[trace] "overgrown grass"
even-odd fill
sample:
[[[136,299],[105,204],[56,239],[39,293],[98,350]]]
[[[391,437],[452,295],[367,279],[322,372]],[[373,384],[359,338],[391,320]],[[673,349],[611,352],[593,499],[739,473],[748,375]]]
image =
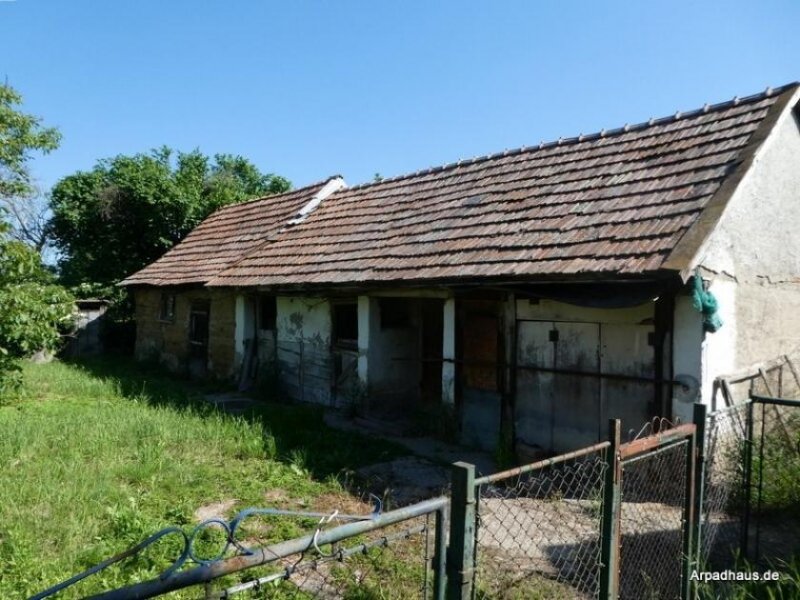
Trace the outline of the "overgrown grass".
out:
[[[105,360],[77,365],[58,363],[24,366],[24,396],[0,408],[0,598],[23,598],[109,557],[163,527],[174,524],[189,526],[195,522],[197,508],[228,501],[228,516],[247,506],[280,506],[286,508],[330,509],[351,500],[340,482],[349,469],[398,456],[403,450],[377,440],[330,430],[323,424],[320,412],[308,407],[266,405],[244,417],[221,414],[199,399],[199,390],[153,370],[142,369],[122,360]],[[153,577],[176,555],[176,540],[168,539],[142,557],[117,565],[58,597],[71,598]],[[308,531],[303,520],[274,519],[256,530],[260,542],[288,539]],[[197,597],[197,591],[172,596]]]

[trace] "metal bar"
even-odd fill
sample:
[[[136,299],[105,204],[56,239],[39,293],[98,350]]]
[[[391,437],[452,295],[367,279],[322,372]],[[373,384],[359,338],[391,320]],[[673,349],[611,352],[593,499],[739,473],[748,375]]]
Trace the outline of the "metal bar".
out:
[[[599,451],[610,446],[610,442],[604,441],[585,448],[533,463],[484,476],[475,479],[475,484],[479,486],[497,482],[501,480],[513,477],[554,465]]]
[[[717,409],[717,396],[720,390],[720,383],[718,379],[714,379],[712,386],[711,408],[714,413]]]
[[[426,533],[424,543],[423,572],[423,583],[422,596],[423,600],[428,600],[429,580],[429,573],[431,565],[430,548],[430,513],[425,516],[425,525]]]
[[[434,600],[445,600],[446,584],[447,548],[447,505],[435,511],[435,552],[433,561],[434,569]]]
[[[476,488],[475,481],[475,465],[463,462],[457,462],[453,464],[452,474],[450,540],[447,569],[448,577],[447,596],[448,600],[467,600],[471,598],[474,581],[475,559],[474,553],[476,536],[475,505]]]
[[[686,438],[694,434],[695,428],[695,424],[684,424],[664,432],[649,436],[623,444],[620,448],[620,455],[622,460],[641,454]]]
[[[785,362],[792,374],[794,379],[797,386],[800,387],[800,375],[796,369],[789,356],[785,354],[784,356]]]
[[[293,567],[288,567],[278,572],[250,581],[232,586],[214,594],[212,598],[228,598],[232,595],[276,580],[289,578],[292,574],[330,562],[341,562],[352,555],[365,553],[371,549],[379,547],[388,547],[391,543],[423,533],[427,530],[426,525],[419,525],[388,536],[384,536],[371,542],[362,543],[335,552],[335,556],[308,561]]]
[[[694,547],[691,553],[699,567],[702,539],[702,530],[704,518],[703,506],[705,489],[706,463],[707,409],[705,404],[699,402],[694,404],[693,421],[696,427],[696,455],[694,465],[694,504],[695,526],[693,535],[694,541]]]
[[[744,509],[742,517],[741,546],[741,552],[744,559],[748,559],[749,541],[749,533],[751,501],[752,455],[753,433],[753,412],[754,402],[747,403],[747,413],[745,434],[744,455],[744,465],[743,482],[745,498],[744,501]]]
[[[767,405],[762,403],[761,426],[760,432],[759,449],[758,491],[756,513],[755,552],[755,561],[759,561],[760,549],[760,540],[761,518],[763,490],[764,451],[765,439],[765,431],[766,409]]]
[[[91,596],[89,600],[142,600],[172,591],[207,582],[220,577],[265,564],[306,551],[314,545],[314,534],[256,549],[250,554],[232,557],[177,573],[164,579],[155,579]],[[321,532],[316,537],[316,545],[321,546],[330,544],[433,512],[446,505],[449,500],[445,497],[440,497],[383,514],[374,520],[353,522]]]
[[[750,396],[752,401],[764,404],[770,404],[782,406],[786,406],[800,408],[800,400],[796,399],[778,398],[756,395],[754,394]]]
[[[775,393],[773,393],[766,374],[763,368],[758,368],[758,374],[763,381],[765,388],[767,392],[768,396],[773,397]]]
[[[678,446],[688,445],[690,436],[686,436],[682,438],[650,450],[632,457],[626,458],[623,462],[623,466],[626,467],[630,465],[641,461],[645,461],[663,453],[671,452]]]
[[[724,393],[723,395],[725,399],[726,406],[731,406],[735,404],[732,392],[728,380],[722,379],[722,388]]]
[[[621,462],[619,456],[619,451],[621,444],[621,423],[619,419],[609,419],[609,435],[608,450],[605,458],[606,462],[605,479],[603,493],[603,516],[601,524],[601,559],[599,579],[599,599],[604,600],[616,600],[619,588],[620,513],[621,489]]]
[[[693,534],[695,526],[695,489],[696,484],[695,477],[696,473],[695,468],[697,457],[697,427],[688,439],[685,461],[686,466],[685,477],[685,490],[683,520],[683,531],[681,596],[682,600],[690,600],[693,587],[691,579],[691,574],[694,561],[694,549]],[[703,412],[703,423],[705,420],[705,412]]]
[[[570,375],[591,377],[595,378],[661,384],[668,384],[685,388],[687,383],[671,379],[661,379],[616,373],[606,373],[595,371],[584,371],[572,369],[551,368],[528,365],[514,364],[513,368],[529,371]],[[392,357],[392,361],[434,363],[445,362],[460,365],[493,368],[512,368],[511,363],[500,361],[485,361],[444,358],[416,358]]]

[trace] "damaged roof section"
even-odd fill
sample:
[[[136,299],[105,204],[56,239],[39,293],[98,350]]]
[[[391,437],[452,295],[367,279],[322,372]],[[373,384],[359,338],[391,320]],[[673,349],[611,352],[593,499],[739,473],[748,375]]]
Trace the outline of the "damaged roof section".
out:
[[[796,83],[781,89],[637,125],[466,161],[336,192],[303,222],[282,232],[273,242],[257,247],[208,282],[213,286],[304,286],[411,281],[454,281],[477,278],[528,279],[555,276],[604,275],[641,276],[662,270],[669,255],[693,226],[727,179],[737,176],[738,166],[748,162],[797,87]]]
[[[175,285],[204,284],[211,278],[261,244],[270,240],[285,228],[296,222],[301,222],[329,195],[345,186],[341,177],[336,176],[321,182],[279,195],[269,196],[221,208],[206,219],[185,238],[156,261],[124,280],[121,285]]]

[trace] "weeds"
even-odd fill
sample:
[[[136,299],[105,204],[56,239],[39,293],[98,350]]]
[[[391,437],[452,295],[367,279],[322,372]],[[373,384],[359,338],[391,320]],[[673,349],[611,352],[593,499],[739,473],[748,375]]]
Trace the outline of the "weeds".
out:
[[[270,499],[280,492],[282,507],[314,506],[318,497],[347,497],[337,477],[342,469],[392,457],[401,451],[387,443],[327,429],[319,412],[307,407],[264,405],[244,416],[223,415],[201,400],[200,390],[161,375],[157,370],[135,367],[124,361],[105,360],[77,365],[58,363],[25,366],[23,397],[0,411],[0,598],[19,598],[33,594],[116,553],[168,525],[189,525],[198,522],[195,513],[202,506],[233,499],[228,516],[247,506],[276,506]],[[178,555],[178,539],[167,537],[142,554],[89,579],[59,597],[72,598],[154,577]],[[259,543],[273,542],[304,533],[306,524],[280,521],[256,531]],[[188,591],[169,596],[174,598],[197,597]]]

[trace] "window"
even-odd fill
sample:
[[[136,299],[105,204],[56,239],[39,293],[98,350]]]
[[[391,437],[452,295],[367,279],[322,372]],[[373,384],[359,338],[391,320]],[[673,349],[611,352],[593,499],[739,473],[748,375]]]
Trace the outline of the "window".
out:
[[[175,306],[176,300],[174,294],[162,293],[160,299],[159,320],[167,322],[174,322],[175,318]]]
[[[209,321],[210,303],[206,301],[193,302],[191,307],[190,316],[189,339],[191,344],[202,346],[207,346],[209,334]]]
[[[357,303],[349,303],[333,304],[333,326],[334,340],[336,345],[352,348],[357,348],[358,342],[358,318]]]
[[[392,298],[381,298],[379,301],[381,330],[396,329],[405,329],[411,326],[410,304],[410,299]]]
[[[276,298],[273,296],[259,296],[259,329],[264,330],[276,330],[276,319],[277,315]]]

